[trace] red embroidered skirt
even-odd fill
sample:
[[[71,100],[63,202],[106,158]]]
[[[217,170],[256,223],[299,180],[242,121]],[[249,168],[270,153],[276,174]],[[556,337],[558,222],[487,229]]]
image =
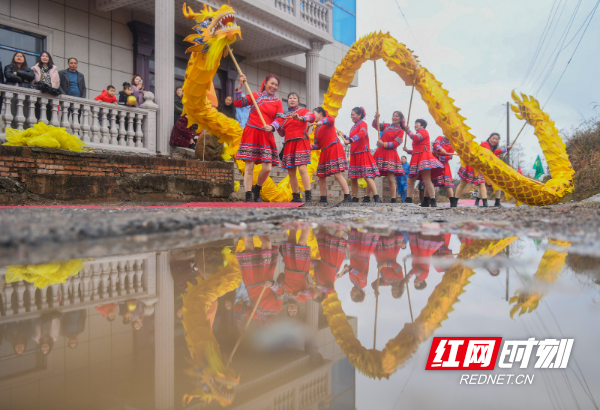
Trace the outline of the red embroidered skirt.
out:
[[[469,183],[480,185],[480,184],[485,182],[483,177],[481,174],[475,175],[475,171],[474,171],[473,167],[469,166],[463,167],[461,166],[458,172],[458,176],[463,180]]]
[[[408,178],[414,178],[421,179],[421,172],[425,170],[431,170],[431,178],[433,179],[444,173],[444,165],[436,158],[429,152],[425,151],[419,153],[413,154],[411,158],[409,171]]]
[[[387,176],[389,172],[396,176],[400,176],[404,175],[404,171],[397,151],[395,150],[383,148],[379,147],[374,154],[374,158],[378,167],[381,176]]]
[[[258,164],[261,163],[271,163],[274,165],[279,165],[278,151],[273,134],[247,125],[244,129],[240,145],[235,157],[237,160],[248,161],[252,161]]]
[[[343,172],[348,170],[348,162],[342,144],[335,143],[321,151],[319,159],[319,164],[316,173],[317,177],[321,178],[336,174],[337,173]]]
[[[435,178],[432,178],[433,185],[437,187],[443,187],[450,188],[454,187],[454,184],[451,171],[450,166],[447,162],[446,164],[442,164],[445,166],[444,173]]]
[[[368,151],[363,153],[351,154],[349,172],[348,176],[350,179],[369,178],[374,178],[380,176],[379,170],[375,161],[372,154]]]
[[[282,161],[281,162],[281,167],[285,169],[310,164],[311,160],[311,150],[310,143],[308,139],[302,140],[295,140],[287,142],[285,144]]]

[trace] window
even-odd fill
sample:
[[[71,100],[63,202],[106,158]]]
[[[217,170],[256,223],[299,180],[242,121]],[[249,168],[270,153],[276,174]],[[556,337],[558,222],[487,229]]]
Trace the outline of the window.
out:
[[[333,37],[344,44],[350,46],[356,41],[356,0],[336,0],[332,3],[334,4],[333,15]]]
[[[8,65],[12,60],[14,53],[18,51],[24,54],[29,67],[35,65],[39,56],[44,50],[45,42],[45,38],[39,35],[30,33],[20,30],[5,26],[0,26],[0,60],[4,66]]]
[[[188,61],[182,58],[176,57],[174,70],[175,76],[175,87],[182,87],[184,82],[185,77],[185,73],[187,66]],[[149,77],[146,88],[148,91],[155,92],[155,55],[154,50],[150,56],[149,61]]]

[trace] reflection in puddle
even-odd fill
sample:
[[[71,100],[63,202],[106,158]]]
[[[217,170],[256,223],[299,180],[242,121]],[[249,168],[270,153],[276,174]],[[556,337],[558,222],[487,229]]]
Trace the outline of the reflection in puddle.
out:
[[[2,283],[0,311],[0,400],[3,409],[72,408],[110,408],[159,409],[189,407],[279,409],[335,409],[376,408],[440,408],[451,398],[462,408],[481,408],[493,400],[510,408],[594,407],[593,391],[600,385],[595,350],[600,279],[598,259],[569,253],[569,243],[550,240],[539,243],[515,237],[490,240],[459,237],[455,235],[396,232],[386,236],[360,230],[347,231],[308,227],[269,236],[241,237],[186,249],[43,264],[0,268]],[[533,386],[459,386],[460,372],[424,371],[432,336],[501,336],[506,339],[575,337],[569,368],[565,371],[537,370]]]

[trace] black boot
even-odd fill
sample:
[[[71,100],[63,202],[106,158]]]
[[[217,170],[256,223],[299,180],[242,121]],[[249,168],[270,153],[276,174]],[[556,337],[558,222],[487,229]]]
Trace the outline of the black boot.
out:
[[[406,197],[404,203],[413,203],[413,202],[411,197]]]
[[[437,207],[437,205],[436,198],[431,198],[430,201],[430,205],[428,206],[433,207]]]
[[[352,199],[350,194],[344,194],[344,198],[342,202],[343,203],[348,203],[352,202]]]
[[[483,203],[483,207],[488,207],[488,203],[487,199],[483,199],[482,201]]]
[[[365,195],[362,201],[364,203],[369,203],[371,202],[370,197],[371,196]]]
[[[374,195],[373,198],[374,202],[377,203],[382,203],[382,201],[380,197],[378,196],[380,195]]]
[[[252,191],[254,200],[254,202],[262,202],[260,195],[260,193],[262,188],[263,187],[256,184],[252,187]]]
[[[325,203],[329,202],[327,200],[327,196],[320,196],[320,200],[319,203]]]
[[[352,200],[353,203],[358,203],[359,201],[360,200],[356,197],[353,197]]]
[[[293,198],[291,201],[293,203],[301,203],[302,201],[300,197],[300,193],[294,193],[292,194]]]
[[[423,201],[420,205],[422,207],[429,207],[430,205],[430,197],[425,197],[424,196]]]
[[[305,193],[305,202],[308,203],[312,202],[312,194],[311,190],[306,190]]]
[[[396,203],[396,198],[391,198],[391,203]]]
[[[252,191],[246,191],[245,202],[253,202],[252,195]]]
[[[450,206],[451,208],[453,207],[457,207],[458,202],[458,198],[454,197],[450,198],[449,197],[450,202]]]
[[[477,197],[475,202],[474,206],[478,207],[479,205],[479,201],[480,203],[481,198]]]
[[[495,202],[494,206],[497,207],[502,207],[501,203],[500,202],[500,198],[497,198],[496,197]]]

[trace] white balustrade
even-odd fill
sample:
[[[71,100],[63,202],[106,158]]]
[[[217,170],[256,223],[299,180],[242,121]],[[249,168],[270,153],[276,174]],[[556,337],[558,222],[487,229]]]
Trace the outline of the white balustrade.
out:
[[[333,5],[331,0],[326,0],[324,4],[318,0],[272,0],[275,8],[283,12],[291,15],[305,23],[333,35],[331,26]]]
[[[294,15],[295,5],[297,1],[298,0],[275,0],[275,6],[276,8],[289,14]]]
[[[66,279],[65,283],[54,284],[42,289],[37,289],[34,284],[23,281],[4,284],[6,278],[5,269],[0,269],[0,284],[4,282],[0,295],[0,325],[5,322],[36,317],[49,311],[60,310],[71,310],[134,299],[141,301],[145,304],[144,311],[153,312],[153,305],[158,299],[156,295],[156,285],[148,286],[148,280],[156,281],[156,253],[148,253],[118,257],[102,258],[84,262],[84,267],[79,273]]]
[[[155,96],[150,91],[144,94],[145,101],[139,108],[112,104],[63,95],[55,97],[37,90],[21,88],[0,84],[0,91],[2,106],[1,118],[4,122],[4,129],[0,129],[0,144],[4,140],[5,128],[21,130],[32,127],[39,122],[57,127],[64,127],[66,131],[78,137],[91,148],[156,154],[156,116],[158,107],[153,101]],[[168,134],[162,138],[169,138]]]

